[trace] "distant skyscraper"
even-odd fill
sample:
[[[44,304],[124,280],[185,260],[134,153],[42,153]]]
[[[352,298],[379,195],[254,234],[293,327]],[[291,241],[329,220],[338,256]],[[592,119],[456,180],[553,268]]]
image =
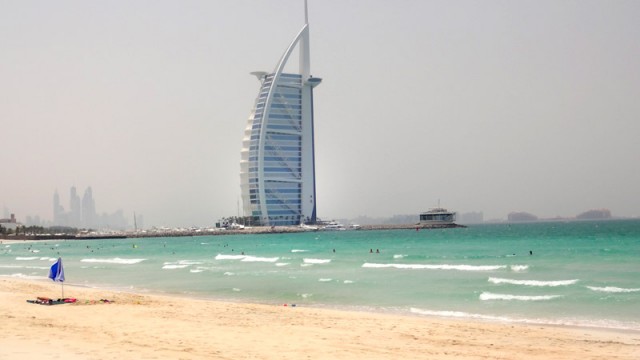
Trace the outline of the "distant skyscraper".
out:
[[[95,208],[95,204],[94,200],[92,196],[92,188],[88,187],[85,191],[82,200],[82,226],[86,228],[95,228],[97,224],[96,223],[97,217]]]
[[[310,75],[309,29],[306,0],[305,3],[305,24],[286,50],[272,73],[260,72],[251,73],[261,81],[260,90],[246,127],[241,154],[241,190],[244,214],[255,218],[265,225],[294,225],[303,222],[314,223],[316,219],[316,201],[313,114],[313,88],[321,82],[321,78],[315,78]],[[294,74],[282,72],[295,46],[299,47],[299,74]]]
[[[60,204],[60,198],[57,189],[54,194],[53,201],[53,224],[56,225],[66,225],[64,222],[64,210],[62,206]]]
[[[72,186],[70,189],[70,207],[69,222],[69,226],[76,227],[81,227],[81,202],[80,198],[77,194],[76,187]]]

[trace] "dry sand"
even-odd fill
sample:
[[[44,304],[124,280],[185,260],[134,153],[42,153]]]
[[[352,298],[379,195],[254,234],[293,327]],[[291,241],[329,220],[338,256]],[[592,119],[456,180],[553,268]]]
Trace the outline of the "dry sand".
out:
[[[399,359],[640,359],[640,333],[607,331],[588,329],[501,324],[369,313],[351,312],[278,305],[243,304],[162,296],[132,294],[64,285],[65,296],[77,298],[79,303],[49,306],[32,304],[25,301],[39,296],[56,297],[60,296],[60,284],[0,277],[0,359]],[[115,301],[109,304],[96,301],[105,298]]]

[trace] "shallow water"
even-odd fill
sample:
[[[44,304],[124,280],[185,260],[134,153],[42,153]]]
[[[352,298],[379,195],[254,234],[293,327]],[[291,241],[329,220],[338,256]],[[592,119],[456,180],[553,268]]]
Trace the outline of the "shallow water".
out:
[[[460,229],[422,230],[312,232],[308,233],[132,239],[53,241],[0,245],[0,275],[33,278],[46,278],[50,266],[59,255],[63,258],[67,283],[239,301],[295,304],[299,306],[329,307],[519,322],[587,326],[640,330],[640,221],[624,221],[478,225]]]

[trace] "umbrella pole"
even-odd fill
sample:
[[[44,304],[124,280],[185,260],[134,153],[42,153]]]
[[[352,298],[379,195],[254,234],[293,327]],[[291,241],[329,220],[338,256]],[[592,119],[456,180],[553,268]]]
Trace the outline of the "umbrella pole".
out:
[[[62,299],[64,299],[64,284],[65,283],[61,282],[62,295]]]

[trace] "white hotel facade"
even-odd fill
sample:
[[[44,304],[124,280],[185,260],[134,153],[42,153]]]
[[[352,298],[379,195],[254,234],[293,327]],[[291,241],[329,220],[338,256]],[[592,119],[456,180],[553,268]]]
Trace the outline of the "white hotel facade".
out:
[[[244,216],[250,216],[261,224],[267,226],[297,225],[301,223],[316,223],[316,199],[314,145],[313,88],[321,82],[321,78],[315,78],[310,75],[309,29],[307,11],[307,5],[305,0],[305,24],[283,54],[273,72],[254,72],[261,84],[257,99],[248,120],[244,135],[240,166],[241,189]],[[299,49],[299,73],[283,73],[284,69],[291,54],[296,47]]]

